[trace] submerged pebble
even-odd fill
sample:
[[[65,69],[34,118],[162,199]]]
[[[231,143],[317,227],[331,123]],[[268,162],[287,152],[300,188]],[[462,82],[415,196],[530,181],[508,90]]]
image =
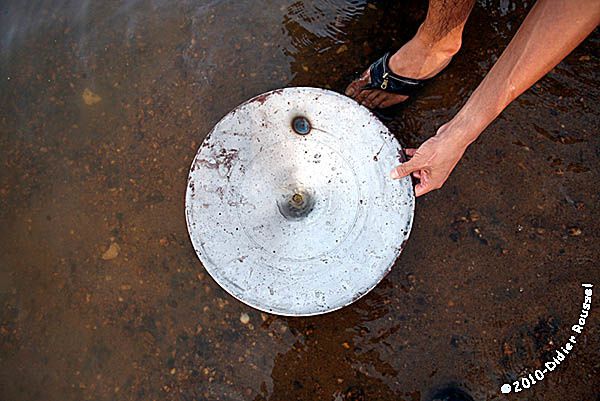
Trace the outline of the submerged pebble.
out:
[[[82,97],[85,104],[89,106],[92,106],[100,102],[102,99],[100,96],[93,92],[88,88],[85,88],[85,89],[82,94]]]
[[[110,260],[114,259],[118,256],[120,249],[119,245],[116,243],[111,243],[109,247],[102,255],[102,259],[105,260]]]
[[[240,322],[243,324],[248,324],[250,320],[250,318],[248,314],[246,313],[241,313],[240,318]]]

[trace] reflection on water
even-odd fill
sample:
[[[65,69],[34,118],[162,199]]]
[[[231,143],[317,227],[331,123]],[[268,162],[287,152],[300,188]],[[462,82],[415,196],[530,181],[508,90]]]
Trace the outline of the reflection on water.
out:
[[[574,316],[567,286],[588,280],[596,257],[592,233],[598,232],[597,193],[590,190],[598,180],[598,121],[597,54],[598,33],[591,37],[559,67],[511,106],[468,153],[443,189],[419,201],[410,241],[390,275],[364,299],[336,313],[302,320],[270,316],[247,308],[222,291],[204,271],[189,242],[182,207],[189,164],[205,135],[224,114],[248,98],[276,87],[306,85],[343,89],[349,80],[385,51],[397,48],[412,35],[427,11],[423,2],[321,0],[292,2],[275,0],[261,2],[136,0],[116,1],[3,1],[0,14],[0,398],[9,400],[156,399],[262,400],[317,399],[354,400],[417,400],[447,380],[463,383],[482,399],[496,397],[499,383],[534,365],[549,342],[566,334],[562,325]],[[453,115],[489,68],[517,28],[528,6],[516,1],[480,1],[467,26],[464,48],[444,73],[411,102],[387,112],[388,125],[402,143],[417,146]],[[582,352],[554,377],[573,385],[544,387],[544,395],[553,399],[591,399],[594,391],[572,372],[595,372],[593,357]],[[590,348],[599,336],[590,331]]]
[[[95,36],[104,23],[113,23],[118,26],[124,25],[126,31],[130,36],[142,21],[144,16],[148,11],[159,12],[166,12],[170,2],[163,0],[154,0],[150,2],[139,0],[96,2],[88,0],[35,0],[25,2],[9,1],[4,5],[0,19],[0,42],[4,52],[13,50],[22,44],[25,39],[33,37],[64,23],[69,22],[68,31],[76,30],[80,39],[85,41],[87,36]]]
[[[283,23],[286,30],[290,34],[292,47],[296,50],[311,47],[315,53],[326,52],[331,46],[343,44],[348,37],[347,29],[357,16],[360,16],[367,5],[367,1],[359,1],[330,0],[313,3],[298,1],[290,5],[287,9]],[[318,39],[326,38],[332,40],[326,48],[319,48],[320,43]]]

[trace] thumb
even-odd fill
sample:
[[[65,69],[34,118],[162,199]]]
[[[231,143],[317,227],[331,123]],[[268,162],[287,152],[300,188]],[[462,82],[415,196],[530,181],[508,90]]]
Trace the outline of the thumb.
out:
[[[398,179],[407,176],[413,172],[421,169],[422,168],[421,164],[414,158],[394,168],[390,173],[391,178]]]

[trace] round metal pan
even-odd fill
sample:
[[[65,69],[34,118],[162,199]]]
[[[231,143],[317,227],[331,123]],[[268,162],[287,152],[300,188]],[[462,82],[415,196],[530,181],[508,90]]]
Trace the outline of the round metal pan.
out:
[[[217,124],[201,145],[190,169],[186,198],[186,218],[191,241],[200,260],[216,282],[235,298],[259,310],[286,316],[309,316],[336,310],[353,302],[371,290],[389,272],[409,236],[414,213],[414,195],[410,179],[392,180],[389,175],[391,169],[404,160],[401,147],[385,126],[369,111],[352,100],[334,92],[316,88],[298,87],[272,91],[253,98],[234,109]]]

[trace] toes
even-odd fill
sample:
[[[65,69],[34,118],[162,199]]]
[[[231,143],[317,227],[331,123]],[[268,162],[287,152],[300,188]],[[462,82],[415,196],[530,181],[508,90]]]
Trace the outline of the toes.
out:
[[[345,91],[345,94],[350,97],[354,97],[359,91],[358,85],[357,82],[359,81],[353,81],[353,82],[349,84]]]
[[[345,91],[345,94],[350,97],[355,97],[362,92],[362,88],[370,82],[370,77],[368,69],[362,75],[359,79],[355,80],[349,84]]]
[[[362,104],[369,108],[374,108],[374,102],[380,95],[380,91],[373,90],[375,91],[370,91],[370,92],[365,98]]]
[[[370,95],[375,91],[371,90],[362,90],[355,96],[355,100],[360,103],[363,104],[369,95]]]
[[[385,108],[405,101],[408,97],[406,96],[390,94],[383,91],[364,89],[363,88],[370,83],[370,71],[366,70],[359,79],[354,80],[353,82],[349,84],[345,91],[346,95],[353,98],[358,102],[369,108]]]
[[[383,101],[390,95],[385,92],[381,91],[380,90],[376,97],[373,98],[371,102],[371,108],[380,108]]]
[[[404,102],[404,101],[409,98],[406,96],[399,95],[395,96],[390,96],[385,99],[379,104],[379,108],[386,108],[396,104]]]

